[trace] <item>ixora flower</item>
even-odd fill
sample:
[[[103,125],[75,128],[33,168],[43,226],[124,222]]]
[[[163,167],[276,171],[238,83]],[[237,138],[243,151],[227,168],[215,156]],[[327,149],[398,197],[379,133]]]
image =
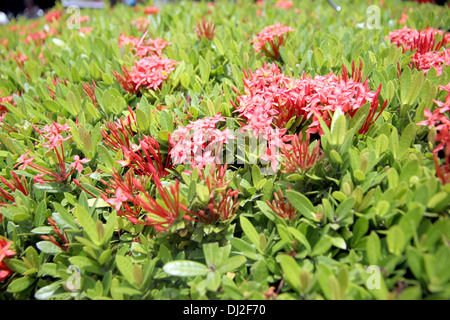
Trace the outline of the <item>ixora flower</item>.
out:
[[[137,56],[141,58],[147,56],[158,55],[156,56],[162,57],[162,52],[170,43],[161,38],[156,38],[154,39],[146,37],[147,33],[146,33],[140,38],[135,37],[131,36],[126,36],[125,34],[121,33],[119,37],[118,43],[119,47],[126,46],[130,46]]]
[[[4,97],[0,97],[0,114],[3,114],[7,112],[7,109],[5,105],[3,104],[6,103],[12,104],[14,103],[13,99],[13,95],[11,93],[11,95]],[[1,95],[3,91],[0,91],[0,93]]]
[[[298,214],[297,210],[287,201],[286,201],[283,193],[281,189],[277,192],[279,193],[275,192],[273,194],[274,198],[272,201],[266,200],[267,205],[271,208],[273,212],[285,220],[294,221]]]
[[[165,58],[161,58],[157,56],[152,56],[146,57],[136,61],[130,72],[131,78],[134,84],[135,90],[137,90],[143,87],[147,89],[152,89],[156,91],[169,76],[172,71],[175,70],[175,66],[179,63],[170,59]]]
[[[269,57],[273,59],[277,59],[280,56],[279,49],[282,45],[283,46],[289,33],[296,30],[288,26],[285,26],[280,23],[276,23],[275,25],[267,26],[260,32],[255,36],[251,42],[254,46],[255,53],[262,51]]]
[[[330,114],[339,109],[343,112],[353,117],[358,109],[367,102],[371,102],[370,114],[359,133],[365,133],[373,122],[375,114],[378,109],[378,98],[381,88],[380,86],[376,92],[369,89],[368,80],[362,83],[362,66],[356,68],[353,62],[352,67],[352,77],[348,78],[348,70],[343,66],[342,76],[337,76],[332,73],[324,76],[317,75],[313,78],[305,75],[300,79],[295,79],[281,73],[280,68],[273,63],[269,68],[267,64],[254,72],[244,73],[246,77],[244,81],[244,94],[237,97],[238,105],[232,102],[240,116],[246,120],[247,124],[244,129],[252,129],[256,134],[273,124],[280,128],[284,128],[296,118],[300,120],[302,124],[311,119],[307,132],[323,134],[320,125],[319,118],[322,118],[328,125],[332,124]],[[379,116],[386,106],[386,101],[377,116]]]
[[[125,174],[124,180],[115,170],[112,173],[113,180],[109,183],[101,180],[108,188],[101,195],[104,201],[117,210],[118,214],[124,217],[134,224],[141,224],[154,227],[157,232],[166,231],[177,219],[182,219],[185,213],[192,213],[180,201],[179,182],[178,180],[167,188],[165,188],[157,175],[153,175],[151,179],[156,187],[157,193],[157,197],[150,195],[145,187],[148,177],[143,179],[139,176],[135,177],[132,169]],[[143,220],[139,218],[144,215]]]
[[[207,164],[220,162],[224,144],[228,143],[229,140],[237,138],[231,135],[228,128],[222,131],[216,128],[217,123],[226,121],[226,119],[218,114],[213,117],[208,117],[191,122],[185,127],[181,126],[176,129],[170,138],[171,148],[170,155],[174,164],[181,164],[190,163],[192,167],[197,167],[202,168]]]
[[[204,37],[208,39],[208,40],[212,40],[214,38],[215,34],[215,26],[212,20],[209,23],[203,16],[203,19],[198,21],[196,26],[195,28],[195,32],[197,36],[200,40]]]
[[[299,172],[303,173],[313,166],[322,159],[323,155],[320,149],[320,140],[317,140],[316,144],[313,147],[310,143],[310,134],[307,133],[305,139],[303,139],[303,134],[301,131],[299,134],[294,136],[290,144],[290,148],[284,146],[282,147],[283,151],[281,163],[283,168],[281,171],[284,173],[290,173]]]
[[[148,15],[153,15],[159,13],[159,11],[160,11],[158,7],[150,6],[149,6],[144,9],[144,13]]]
[[[139,92],[139,88],[137,89],[131,77],[131,74],[129,69],[125,66],[121,66],[122,74],[118,72],[113,70],[112,72],[116,79],[120,84],[125,91],[129,93],[134,95],[138,93]]]
[[[436,73],[438,76],[442,74],[443,68],[450,65],[450,47],[442,51],[434,51],[423,53],[415,53],[411,59],[411,63],[416,69],[424,71],[426,75],[433,66],[436,70]]]
[[[450,48],[444,48],[450,44],[450,34],[438,29],[428,28],[421,30],[412,29],[405,26],[401,29],[390,32],[387,38],[394,44],[403,49],[403,52],[410,51],[415,51],[411,59],[411,66],[427,74],[433,66],[436,70],[438,75],[442,74],[443,67],[450,65]],[[438,37],[443,37],[439,42]]]
[[[291,9],[293,7],[293,3],[292,1],[288,1],[280,0],[276,2],[275,5],[276,8],[280,8],[286,10]]]
[[[45,16],[45,21],[48,22],[56,22],[60,20],[62,16],[63,12],[60,10],[49,11]]]
[[[434,100],[434,101],[438,108],[432,112],[428,109],[424,109],[424,115],[426,119],[417,123],[417,125],[426,126],[430,129],[434,127],[436,130],[436,141],[439,144],[433,149],[433,154],[436,170],[438,177],[442,182],[444,184],[450,183],[450,119],[449,115],[450,111],[450,83],[445,86],[439,86],[439,89],[448,92],[444,102]],[[443,151],[444,159],[444,164],[440,165],[439,155],[439,151]]]
[[[0,239],[0,282],[6,279],[12,272],[5,263],[5,259],[10,258],[16,254],[16,252],[10,249],[11,245],[12,245],[12,241],[8,242],[5,238],[1,238],[3,239]]]
[[[0,188],[0,207],[9,205],[15,203],[15,197],[14,192],[19,191],[23,194],[27,196],[29,195],[28,185],[24,176],[19,177],[14,171],[11,171],[11,178],[9,180],[2,176],[0,176],[0,180],[3,184]],[[0,214],[0,222],[3,220],[1,212]]]
[[[450,33],[447,33],[442,30],[436,29],[430,27],[423,30],[418,30],[405,26],[401,29],[395,30],[390,32],[386,38],[390,40],[391,43],[396,45],[402,48],[404,52],[411,50],[411,51],[417,48],[417,39],[422,35],[427,37],[431,36],[434,38],[439,35],[443,37],[442,39],[443,43],[442,44],[445,48],[450,42]]]
[[[67,124],[59,124],[54,122],[50,125],[46,125],[41,129],[37,128],[36,126],[32,125],[37,133],[45,139],[39,146],[47,149],[47,152],[54,152],[59,166],[55,171],[53,171],[34,162],[35,157],[30,157],[31,150],[29,150],[24,154],[19,157],[18,162],[15,167],[19,166],[23,170],[29,167],[39,172],[41,172],[34,177],[34,183],[44,184],[45,181],[61,183],[66,182],[76,169],[79,173],[82,169],[82,164],[89,162],[89,159],[84,159],[80,160],[79,156],[74,156],[74,162],[68,166],[73,169],[70,171],[66,171],[66,165],[64,147],[64,141],[67,141],[71,136],[64,137],[62,133],[71,130]],[[42,177],[48,176],[52,178],[45,179]]]
[[[137,18],[132,20],[131,23],[133,25],[140,31],[143,31],[147,29],[149,25],[149,22],[147,18],[143,17],[139,17]]]

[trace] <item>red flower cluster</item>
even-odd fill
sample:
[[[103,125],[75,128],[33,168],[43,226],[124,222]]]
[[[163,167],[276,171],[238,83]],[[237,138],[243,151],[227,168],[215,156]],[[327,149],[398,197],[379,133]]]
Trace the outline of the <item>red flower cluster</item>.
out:
[[[286,201],[282,191],[281,188],[278,193],[274,192],[274,199],[271,201],[267,200],[266,202],[273,212],[285,220],[294,221],[298,214],[297,210],[289,203],[291,202]]]
[[[262,51],[269,57],[273,59],[277,59],[280,55],[279,48],[285,44],[286,38],[291,31],[296,31],[292,27],[284,26],[280,23],[276,23],[275,25],[265,27],[262,31],[257,34],[251,42],[254,46],[255,53]]]
[[[280,0],[275,3],[275,7],[280,8],[286,10],[291,9],[293,7],[293,3],[292,1],[288,1]]]
[[[62,125],[54,122],[50,125],[45,125],[42,131],[33,125],[36,132],[44,138],[44,140],[41,146],[47,149],[47,152],[54,151],[58,162],[59,167],[55,172],[33,162],[35,158],[29,156],[31,150],[29,150],[24,154],[19,157],[18,162],[15,167],[21,165],[20,169],[25,170],[28,166],[40,172],[34,178],[34,183],[45,184],[46,181],[61,183],[67,181],[76,169],[80,174],[83,168],[82,164],[89,162],[91,160],[86,158],[81,160],[77,154],[73,158],[74,162],[69,165],[69,169],[72,168],[71,172],[66,171],[66,166],[63,142],[69,139],[71,136],[64,137],[62,133],[70,130],[67,124]],[[43,179],[46,176],[52,177],[48,179]]]
[[[60,10],[49,11],[45,16],[45,21],[48,22],[56,22],[60,20],[62,16],[63,12]]]
[[[285,146],[285,142],[290,140],[293,136],[285,136],[286,126],[291,125],[297,121],[299,125],[310,122],[307,132],[323,134],[319,119],[323,120],[327,125],[331,125],[331,115],[338,109],[352,117],[356,114],[357,110],[367,102],[371,103],[370,113],[359,133],[365,133],[388,104],[386,100],[380,111],[378,98],[381,90],[381,85],[375,93],[368,87],[368,79],[362,84],[362,65],[357,69],[353,63],[352,68],[352,77],[348,78],[347,69],[343,67],[342,76],[337,76],[332,73],[324,76],[317,76],[313,78],[305,75],[300,79],[295,79],[283,74],[277,65],[273,63],[270,67],[266,65],[252,73],[245,73],[244,86],[245,93],[237,97],[238,107],[232,102],[240,117],[244,119],[247,124],[243,124],[242,131],[247,131],[252,133],[254,137],[262,137],[267,141],[268,147],[266,151],[260,158],[265,161],[270,161],[273,171],[278,166],[277,158],[280,154],[279,149],[283,149],[286,157],[292,145]],[[378,116],[374,119],[376,111],[379,111]],[[300,163],[304,160],[296,159]]]
[[[23,42],[27,44],[31,42],[42,45],[46,39],[50,36],[55,36],[58,32],[55,28],[51,28],[43,31],[29,32],[26,39]]]
[[[151,15],[159,13],[159,8],[157,7],[149,6],[145,8],[144,13],[148,15]]]
[[[137,60],[131,70],[131,80],[134,84],[135,91],[140,89],[138,88],[144,87],[148,89],[152,89],[156,91],[169,76],[172,71],[175,70],[175,65],[179,63],[170,59],[165,58],[161,58],[155,55],[153,56],[145,57],[139,60]]]
[[[15,201],[15,197],[13,193],[16,191],[20,191],[25,195],[29,195],[29,192],[26,180],[24,176],[19,177],[14,171],[11,171],[12,178],[9,180],[0,175],[0,179],[4,186],[0,188],[0,207],[3,206],[14,203]],[[2,215],[0,212],[0,223],[2,220]]]
[[[0,115],[1,115],[7,112],[7,108],[6,107],[3,103],[7,103],[12,104],[13,102],[13,95],[11,95],[4,97],[0,97]],[[3,91],[0,91],[0,93],[1,95]]]
[[[52,219],[54,218],[48,218],[47,220],[53,228],[53,231],[58,238],[59,238],[62,243],[62,245],[53,235],[47,236],[49,235],[41,235],[41,238],[46,241],[48,241],[54,244],[64,251],[68,252],[67,251],[70,244],[70,242],[68,236],[66,232],[61,230],[58,226],[57,228],[56,222]]]
[[[215,33],[215,26],[212,20],[208,23],[204,17],[203,19],[198,21],[196,26],[195,28],[195,32],[197,36],[200,40],[204,37],[205,37],[210,40],[214,39]]]
[[[200,176],[202,180],[205,180],[210,196],[209,202],[206,209],[191,213],[197,218],[192,218],[186,215],[184,219],[207,223],[215,223],[219,221],[228,221],[234,216],[239,207],[238,196],[239,191],[237,190],[227,189],[231,180],[225,180],[225,176],[227,168],[227,165],[218,165],[212,164],[208,171],[207,167],[203,169]]]
[[[147,18],[143,17],[139,17],[137,18],[132,20],[131,23],[133,25],[140,31],[144,31],[148,28],[149,24],[149,22]]]
[[[149,38],[145,40],[146,34],[141,38],[129,37],[121,34],[119,38],[119,46],[130,45],[138,58],[130,71],[124,66],[121,67],[123,75],[121,75],[117,72],[113,70],[113,74],[125,90],[130,93],[134,94],[138,93],[141,87],[149,89],[157,90],[174,69],[177,62],[173,60],[162,57],[162,50],[171,43],[159,38],[153,39]]]
[[[305,75],[300,79],[295,79],[283,74],[277,65],[273,64],[269,67],[265,65],[254,73],[250,71],[244,80],[245,94],[237,97],[239,107],[235,106],[236,110],[248,123],[245,128],[250,127],[257,134],[273,123],[280,128],[284,128],[293,117],[301,118],[301,124],[312,118],[307,132],[324,134],[320,127],[319,118],[322,118],[328,125],[332,124],[330,114],[339,109],[344,113],[353,116],[359,108],[367,102],[371,102],[371,115],[359,132],[365,134],[373,120],[374,115],[378,108],[378,98],[381,87],[375,92],[370,89],[367,80],[362,84],[362,66],[358,69],[352,64],[352,77],[348,78],[347,69],[343,67],[342,76],[337,76],[332,73],[324,76],[317,75],[313,78]],[[386,101],[379,113],[387,106]]]
[[[146,34],[141,38],[130,36],[126,36],[125,34],[121,33],[119,37],[118,43],[119,47],[124,46],[130,45],[132,49],[138,57],[143,58],[141,57],[156,55],[160,57],[162,56],[162,52],[164,48],[171,44],[168,42],[161,38],[151,39],[153,38],[146,38]]]
[[[437,131],[436,140],[439,143],[433,151],[434,160],[437,174],[442,183],[445,184],[450,183],[450,83],[445,86],[440,86],[439,88],[447,92],[445,103],[434,99],[434,101],[438,108],[432,112],[428,109],[425,109],[424,113],[426,120],[417,123],[417,125],[428,126],[429,130],[434,127]],[[439,151],[443,151],[445,160],[443,166],[439,162]]]
[[[411,65],[419,70],[423,70],[425,74],[433,67],[437,70],[437,75],[440,75],[444,66],[450,65],[450,48],[444,48],[450,44],[450,33],[445,33],[444,31],[431,28],[427,28],[420,31],[405,26],[401,29],[390,32],[388,38],[394,44],[403,49],[403,52],[410,51],[415,51],[415,52],[411,59]],[[437,41],[438,37],[442,37],[442,41]]]
[[[190,212],[187,207],[180,203],[179,186],[179,181],[176,181],[175,185],[171,185],[168,190],[165,188],[157,175],[153,175],[151,178],[157,189],[160,199],[151,196],[145,188],[148,177],[143,179],[134,177],[134,170],[129,170],[125,176],[124,181],[116,171],[112,173],[113,178],[112,185],[102,180],[102,181],[108,188],[100,195],[106,202],[117,210],[118,215],[126,217],[129,221],[135,224],[141,224],[154,227],[158,232],[166,230],[181,216],[181,211]],[[139,219],[142,213],[144,216],[144,221]]]
[[[6,279],[12,272],[4,262],[5,258],[9,258],[16,254],[16,252],[12,251],[10,248],[12,244],[12,241],[8,242],[5,238],[1,238],[3,239],[0,239],[0,282]]]
[[[308,133],[305,140],[303,140],[303,135],[301,131],[298,135],[294,135],[293,139],[291,140],[290,147],[282,146],[283,153],[281,162],[282,166],[281,172],[286,173],[291,173],[298,172],[303,173],[306,171],[319,161],[324,156],[320,149],[320,140],[317,140],[317,144],[312,148],[310,148],[310,134]]]
[[[170,139],[171,147],[170,155],[174,164],[179,164],[190,163],[192,167],[197,167],[200,169],[204,167],[209,163],[220,163],[223,145],[229,142],[228,140],[237,138],[230,134],[228,127],[222,131],[216,128],[217,122],[222,122],[227,120],[218,114],[214,117],[208,117],[191,122],[185,127],[179,126],[173,133]]]

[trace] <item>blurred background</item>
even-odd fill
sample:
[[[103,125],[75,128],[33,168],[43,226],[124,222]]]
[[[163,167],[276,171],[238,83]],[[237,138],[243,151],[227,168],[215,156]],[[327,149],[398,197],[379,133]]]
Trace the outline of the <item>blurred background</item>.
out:
[[[120,2],[130,5],[134,5],[141,2],[148,2],[145,0],[0,0],[0,12],[3,17],[0,17],[0,24],[4,24],[1,18],[11,20],[15,18],[20,14],[29,18],[36,18],[43,15],[45,11],[53,7],[57,1],[61,1],[66,7],[72,5],[77,5],[80,7],[90,7],[88,6],[97,7],[104,5],[108,3],[113,6]],[[406,1],[414,1],[423,3],[430,2],[440,5],[446,4],[449,0],[403,0]],[[159,6],[163,5],[167,2],[172,2],[178,0],[154,0],[153,3],[155,6]],[[343,0],[333,1],[335,0],[326,0],[333,6],[335,1],[338,5]],[[256,0],[247,0],[251,2]]]
[[[57,1],[55,0],[0,0],[0,12],[5,13],[9,20],[15,18],[19,15],[23,15],[30,18],[35,18],[41,16],[47,10],[53,7]],[[120,2],[130,5],[134,5],[138,2],[147,2],[143,0],[61,0],[64,6],[76,5],[80,7],[90,7],[90,6],[98,8],[107,3],[114,5]],[[172,0],[155,0],[154,4],[163,4]]]

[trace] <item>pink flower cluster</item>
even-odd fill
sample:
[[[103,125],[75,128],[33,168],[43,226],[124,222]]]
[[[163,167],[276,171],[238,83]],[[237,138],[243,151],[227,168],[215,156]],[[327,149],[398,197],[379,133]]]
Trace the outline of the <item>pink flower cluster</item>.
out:
[[[1,115],[7,112],[7,108],[5,107],[4,103],[7,103],[12,104],[13,102],[13,95],[11,95],[4,97],[0,97],[0,115]],[[3,91],[0,91],[0,95],[2,92]]]
[[[276,23],[275,25],[265,27],[264,29],[255,36],[251,42],[254,46],[255,53],[262,51],[269,57],[273,59],[277,59],[280,55],[279,50],[280,46],[283,46],[285,42],[287,35],[292,31],[296,30],[288,26],[285,26],[280,23]]]
[[[436,29],[430,27],[420,31],[415,29],[405,26],[401,29],[395,30],[390,32],[387,38],[394,44],[402,48],[404,52],[410,50],[414,50],[417,46],[416,42],[420,35],[432,35],[436,36],[439,35],[443,36],[444,46],[448,45],[450,42],[450,33],[446,33],[442,30]]]
[[[331,123],[330,114],[339,109],[344,113],[349,114],[353,117],[357,110],[367,102],[372,102],[373,113],[378,107],[378,97],[380,89],[376,92],[369,88],[367,80],[362,84],[360,72],[356,72],[353,64],[353,77],[348,78],[347,71],[344,66],[342,76],[337,76],[332,73],[322,76],[318,75],[313,78],[305,75],[300,79],[295,79],[283,74],[277,65],[273,64],[270,67],[266,65],[252,74],[251,70],[244,80],[245,94],[238,97],[239,106],[236,106],[236,112],[246,120],[247,124],[244,128],[253,130],[256,134],[264,132],[264,128],[274,124],[280,128],[284,128],[293,117],[302,118],[302,124],[311,118],[307,133],[323,133],[320,127],[319,118],[323,119],[327,125]]]
[[[62,125],[54,122],[50,125],[45,125],[42,130],[33,125],[32,125],[36,132],[44,138],[44,140],[41,146],[47,149],[47,152],[54,150],[59,165],[58,169],[54,171],[33,162],[36,157],[30,157],[31,150],[29,150],[24,154],[19,157],[18,162],[15,167],[20,165],[20,169],[25,170],[28,166],[39,172],[41,172],[34,177],[34,183],[45,184],[45,181],[61,183],[66,182],[76,169],[80,174],[83,168],[83,164],[88,162],[91,160],[86,158],[82,159],[76,154],[73,158],[74,162],[69,165],[70,172],[66,171],[65,155],[63,142],[68,140],[71,136],[63,137],[63,132],[70,131],[70,127],[66,124]],[[52,177],[50,178],[44,179],[44,177]]]
[[[438,108],[432,112],[428,109],[424,109],[424,115],[426,119],[416,124],[418,125],[426,126],[430,129],[434,127],[437,131],[436,140],[439,144],[434,148],[433,153],[437,174],[443,184],[450,183],[450,83],[446,86],[439,86],[440,89],[446,91],[447,95],[444,102],[434,100],[434,101]],[[438,154],[442,149],[445,158],[443,166],[439,164],[439,158]]]
[[[369,114],[359,133],[365,133],[386,107],[386,100],[379,112],[379,96],[381,87],[375,92],[368,87],[368,80],[362,83],[362,65],[358,70],[352,65],[352,78],[348,77],[347,70],[344,65],[342,76],[337,76],[332,73],[324,76],[317,75],[313,78],[305,75],[300,79],[295,79],[283,74],[277,65],[273,63],[269,67],[267,64],[253,72],[249,70],[248,74],[244,71],[245,76],[244,83],[244,94],[237,96],[237,105],[232,102],[239,116],[246,122],[242,124],[242,131],[252,133],[254,137],[261,137],[267,141],[267,150],[259,159],[270,162],[273,170],[278,164],[277,159],[281,154],[278,150],[283,149],[284,155],[290,149],[290,145],[284,144],[293,138],[285,134],[287,130],[285,126],[292,125],[293,121],[299,121],[301,125],[309,122],[307,133],[316,133],[323,134],[319,119],[322,119],[329,127],[331,123],[331,115],[338,109],[352,117],[356,114],[357,110],[369,101],[371,105]],[[379,115],[374,119],[377,110]]]
[[[169,59],[165,58],[161,58],[157,56],[153,55],[154,56],[145,57],[136,61],[134,65],[131,70],[131,80],[134,84],[135,90],[137,90],[142,87],[144,87],[148,89],[152,89],[156,91],[169,76],[171,72],[175,69],[175,65],[179,62]]]
[[[139,17],[134,19],[131,21],[131,24],[135,26],[139,31],[144,31],[148,28],[149,24],[149,22],[147,18],[143,17]]]
[[[438,75],[440,75],[444,66],[450,65],[450,48],[446,48],[450,43],[450,34],[443,31],[431,28],[427,28],[419,31],[405,26],[401,29],[390,32],[387,38],[394,44],[403,49],[403,52],[411,51],[415,51],[411,59],[411,65],[419,70],[423,70],[426,75],[433,66],[436,70]],[[438,37],[442,37],[441,41],[437,41]]]
[[[291,1],[280,0],[275,3],[275,7],[280,8],[286,10],[291,9],[293,6],[293,2]]]
[[[12,272],[10,268],[5,264],[5,258],[10,258],[17,253],[9,248],[11,247],[11,246],[13,242],[11,241],[8,242],[5,238],[1,238],[3,239],[0,239],[0,282],[7,278]]]
[[[127,92],[134,94],[138,92],[143,87],[150,89],[157,90],[168,77],[178,63],[172,59],[164,58],[162,52],[164,48],[170,44],[163,39],[159,38],[153,39],[149,38],[145,39],[146,33],[142,38],[130,37],[126,36],[122,33],[119,37],[119,46],[130,45],[138,58],[130,71],[124,66],[122,68],[123,76],[114,71],[113,74]]]
[[[217,123],[226,121],[227,120],[219,115],[212,117],[207,117],[191,122],[184,127],[180,126],[174,131],[170,139],[171,147],[170,155],[174,164],[178,164],[191,163],[191,167],[197,167],[201,170],[207,163],[220,163],[223,147],[229,140],[237,138],[230,133],[228,127],[222,131],[217,128]]]
[[[147,56],[156,55],[161,57],[163,49],[167,47],[170,43],[161,38],[156,38],[154,39],[150,38],[146,38],[145,35],[141,38],[130,36],[126,36],[125,34],[121,33],[119,37],[118,43],[119,47],[124,46],[130,45],[133,50],[137,56],[141,58]]]
[[[144,13],[148,15],[151,15],[159,13],[159,8],[157,7],[149,6],[145,8]]]

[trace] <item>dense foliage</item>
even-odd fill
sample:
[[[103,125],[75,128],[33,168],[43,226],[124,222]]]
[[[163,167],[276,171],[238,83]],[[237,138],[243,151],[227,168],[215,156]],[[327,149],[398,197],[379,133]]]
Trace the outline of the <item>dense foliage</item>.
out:
[[[339,13],[325,1],[222,1],[214,2],[175,2],[160,8],[146,6],[74,10],[57,6],[39,20],[20,19],[1,27],[0,40],[0,299],[450,299],[450,131],[450,34],[442,27],[450,25],[450,8],[395,0],[374,2],[346,1]],[[223,153],[226,161],[217,163]]]

